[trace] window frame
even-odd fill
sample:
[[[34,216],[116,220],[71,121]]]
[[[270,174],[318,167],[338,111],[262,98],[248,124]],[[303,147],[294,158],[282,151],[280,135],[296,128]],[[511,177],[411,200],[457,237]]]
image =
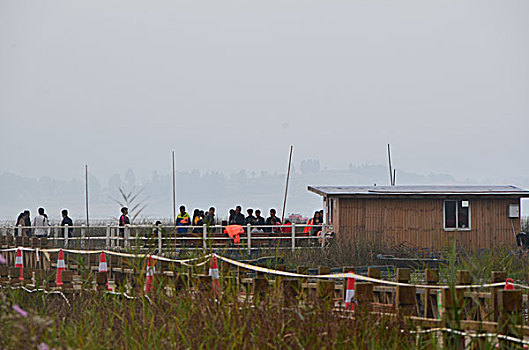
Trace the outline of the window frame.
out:
[[[468,199],[447,199],[443,201],[443,231],[472,231],[472,204],[471,206],[472,201]],[[469,205],[468,208],[468,227],[464,228],[459,228],[459,217],[458,213],[459,209],[459,202],[467,201]],[[446,202],[456,202],[455,211],[455,228],[446,227]]]

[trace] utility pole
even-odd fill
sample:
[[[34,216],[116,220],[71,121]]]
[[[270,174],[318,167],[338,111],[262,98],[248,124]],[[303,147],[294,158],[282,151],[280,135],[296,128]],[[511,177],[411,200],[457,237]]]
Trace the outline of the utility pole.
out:
[[[176,188],[175,175],[175,155],[173,150],[172,152],[172,187],[173,215],[173,222],[175,227],[176,225],[176,191],[175,186]]]
[[[290,173],[292,156],[293,150],[293,145],[290,146],[290,151],[288,167],[287,173],[285,190],[284,197],[282,214],[281,223],[284,223],[284,219],[285,215],[286,204],[288,189]]]
[[[394,180],[394,173],[392,169],[391,156],[390,144],[387,144],[388,160],[389,165],[389,169],[390,185],[393,186],[395,185]]]
[[[88,165],[85,165],[85,197],[86,215],[86,222],[87,228],[89,225],[89,207],[88,180]]]

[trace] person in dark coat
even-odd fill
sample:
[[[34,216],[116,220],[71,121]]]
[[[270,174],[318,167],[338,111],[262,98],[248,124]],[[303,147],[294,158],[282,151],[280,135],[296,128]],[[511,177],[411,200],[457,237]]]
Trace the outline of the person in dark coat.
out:
[[[276,215],[276,210],[272,208],[271,210],[270,208],[270,218],[269,216],[266,220],[266,225],[268,225],[272,226],[281,225],[281,221]],[[266,227],[265,232],[272,232],[272,230],[275,232],[280,232],[280,228],[267,228]]]
[[[62,217],[61,226],[63,226],[63,227],[67,225],[69,226],[68,231],[68,238],[71,238],[73,235],[73,228],[70,228],[73,226],[73,222],[71,218],[68,215],[68,211],[67,209],[63,209],[61,213]],[[62,231],[62,235],[64,238],[64,229],[60,231]]]
[[[203,211],[202,213],[199,209],[195,209],[194,212],[192,222],[193,222],[193,226],[201,226],[193,228],[192,234],[193,233],[201,233],[203,229],[200,227],[204,225],[203,216]]]
[[[31,223],[30,212],[29,210],[25,210],[24,212],[20,213],[18,217],[17,216],[17,221],[15,226],[27,227],[31,227]],[[21,234],[24,236],[31,237],[31,229],[29,228],[23,228]]]
[[[322,216],[320,211],[316,211],[314,214],[313,221],[312,225],[320,225],[318,226],[313,226],[311,231],[311,235],[313,236],[317,236],[319,231],[321,231],[322,227],[321,226],[323,222]]]
[[[244,215],[241,213],[242,209],[241,206],[236,206],[235,212],[231,220],[230,221],[230,225],[245,225],[246,220],[245,219]]]
[[[255,217],[255,221],[254,225],[258,226],[265,225],[265,221],[264,217],[261,216],[261,212],[258,208],[255,212],[256,216]]]
[[[215,209],[214,207],[210,207],[208,212],[205,216],[204,221],[205,224],[209,226],[214,226],[215,224]]]
[[[246,224],[255,225],[256,219],[256,218],[253,214],[253,209],[247,209],[248,216],[245,218],[245,222]]]

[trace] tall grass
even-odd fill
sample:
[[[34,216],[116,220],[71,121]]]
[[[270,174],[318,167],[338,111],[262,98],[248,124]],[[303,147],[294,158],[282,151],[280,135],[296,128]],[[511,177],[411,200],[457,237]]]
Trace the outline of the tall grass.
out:
[[[286,305],[276,290],[271,290],[269,296],[259,300],[241,299],[238,288],[227,288],[221,299],[216,302],[209,291],[200,291],[200,287],[195,286],[190,290],[182,290],[171,296],[158,292],[151,296],[152,303],[144,298],[130,300],[113,295],[103,295],[87,292],[71,298],[71,307],[67,307],[60,297],[28,294],[19,290],[4,290],[0,293],[2,300],[0,319],[1,333],[0,348],[34,348],[43,343],[56,348],[161,348],[189,349],[206,348],[232,349],[325,348],[400,349],[412,348],[409,342],[402,334],[397,320],[388,318],[375,321],[366,317],[355,320],[333,311],[329,303],[297,303]],[[29,312],[29,316],[25,318],[17,314],[9,307],[16,303]]]
[[[376,257],[379,254],[385,252],[384,248],[380,243],[361,240],[362,241],[354,240],[351,235],[338,235],[331,241],[329,246],[323,249],[318,248],[314,249],[301,249],[294,252],[286,250],[281,255],[290,267],[302,265],[307,266],[323,266],[336,267],[362,265],[376,265],[381,263]]]
[[[248,297],[249,293],[239,282],[238,276],[223,273],[221,281],[223,291],[222,298],[215,300],[208,285],[200,284],[200,280],[188,278],[190,272],[205,273],[206,267],[185,268],[170,267],[184,284],[155,275],[155,288],[149,299],[142,297],[141,288],[144,284],[145,260],[131,261],[129,267],[137,271],[139,276],[122,289],[135,297],[131,300],[119,295],[99,294],[86,289],[77,294],[67,294],[71,307],[58,295],[48,295],[8,289],[0,289],[0,349],[35,348],[44,343],[50,348],[86,348],[90,349],[111,348],[159,348],[184,349],[207,348],[231,349],[322,348],[381,349],[440,348],[442,343],[435,337],[429,337],[427,342],[416,342],[417,338],[409,332],[418,328],[395,317],[377,316],[361,313],[353,319],[349,313],[334,310],[330,303],[315,301],[313,296],[303,295],[291,303],[282,298],[280,289],[273,287],[263,296]],[[499,248],[491,251],[457,256],[453,245],[446,265],[441,268],[442,280],[454,289],[457,269],[470,269],[475,281],[487,281],[492,270],[506,270],[509,276],[527,283],[527,262],[525,258]],[[326,249],[282,254],[282,258],[290,265],[323,266],[366,265],[375,259],[380,246],[350,242],[341,242],[346,246],[332,245]],[[451,317],[453,321],[449,326],[459,328],[461,314],[456,310]],[[29,313],[28,317],[18,314],[12,305],[18,305]],[[448,338],[444,346],[457,343],[457,337]],[[492,349],[493,341],[487,340],[481,346]]]

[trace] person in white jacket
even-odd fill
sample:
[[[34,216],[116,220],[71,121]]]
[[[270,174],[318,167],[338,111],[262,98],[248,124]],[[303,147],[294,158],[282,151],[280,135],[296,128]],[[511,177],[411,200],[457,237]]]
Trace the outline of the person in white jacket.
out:
[[[48,234],[48,229],[44,227],[49,226],[48,217],[45,213],[45,212],[44,208],[39,208],[38,211],[39,215],[37,215],[34,219],[33,226],[35,227],[34,232],[34,236],[37,237],[46,237]]]

